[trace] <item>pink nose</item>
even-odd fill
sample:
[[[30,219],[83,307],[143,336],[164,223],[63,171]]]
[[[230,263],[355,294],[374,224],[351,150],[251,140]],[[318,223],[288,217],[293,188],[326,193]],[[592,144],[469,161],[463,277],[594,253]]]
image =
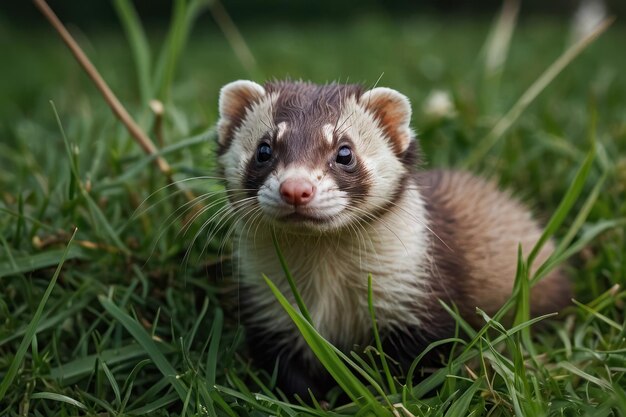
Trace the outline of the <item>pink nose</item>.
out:
[[[305,179],[290,178],[283,182],[280,187],[280,193],[283,200],[287,203],[291,205],[299,206],[308,204],[314,197],[316,189],[314,185]]]

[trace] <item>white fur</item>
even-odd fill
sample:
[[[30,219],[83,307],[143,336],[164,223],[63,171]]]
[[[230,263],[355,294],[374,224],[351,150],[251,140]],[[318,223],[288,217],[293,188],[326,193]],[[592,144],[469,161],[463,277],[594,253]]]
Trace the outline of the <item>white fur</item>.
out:
[[[343,126],[341,130],[356,143],[356,152],[369,173],[372,173],[372,185],[365,203],[360,208],[368,212],[372,212],[385,205],[390,197],[390,192],[397,187],[399,179],[406,173],[406,169],[400,160],[396,157],[391,144],[385,137],[384,133],[371,113],[353,98],[349,98],[344,104],[338,125]],[[361,103],[365,102],[361,98]]]
[[[325,124],[322,128],[323,135],[326,140],[331,144],[333,143],[333,136],[334,126],[331,124]]]
[[[276,94],[270,95],[266,95],[259,101],[255,103],[247,110],[245,118],[243,122],[234,133],[234,138],[227,152],[220,157],[220,162],[223,167],[227,183],[229,189],[234,190],[241,190],[246,169],[246,165],[250,158],[255,154],[258,144],[258,140],[266,133],[271,130],[276,129],[273,119],[272,109],[277,98]]]
[[[344,229],[338,232],[313,235],[296,235],[277,229],[279,244],[318,331],[326,338],[341,348],[350,349],[354,343],[367,343],[371,337],[371,324],[367,303],[367,277],[370,272],[373,277],[374,302],[379,326],[387,328],[417,328],[426,317],[415,315],[413,307],[428,295],[427,269],[429,265],[425,206],[416,189],[408,191],[395,207],[377,221]],[[241,263],[241,277],[254,289],[254,318],[259,326],[266,326],[273,331],[284,329],[293,337],[294,350],[304,349],[305,343],[262,279],[261,274],[269,276],[291,302],[295,302],[274,251],[269,228],[262,227],[255,231],[254,239],[248,235],[240,236],[237,256],[246,261]]]
[[[282,122],[277,125],[278,128],[277,137],[278,140],[281,140],[287,127],[287,123],[286,122]]]

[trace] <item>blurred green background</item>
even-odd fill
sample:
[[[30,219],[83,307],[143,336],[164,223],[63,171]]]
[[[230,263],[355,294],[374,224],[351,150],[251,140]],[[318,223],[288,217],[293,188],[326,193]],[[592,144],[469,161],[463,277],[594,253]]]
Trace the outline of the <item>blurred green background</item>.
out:
[[[421,105],[433,90],[444,89],[451,93],[456,105],[469,107],[460,115],[475,127],[502,113],[571,42],[576,23],[574,17],[581,3],[572,1],[522,1],[510,50],[502,67],[490,74],[485,71],[485,41],[501,4],[497,1],[474,2],[457,0],[416,2],[407,1],[387,2],[373,0],[336,2],[328,0],[317,2],[277,0],[264,2],[226,1],[224,6],[247,43],[254,61],[242,62],[228,42],[210,12],[206,11],[199,16],[175,71],[176,89],[172,92],[171,103],[185,112],[188,122],[184,134],[215,122],[215,103],[220,86],[237,78],[301,78],[317,82],[344,81],[371,84],[381,77],[380,83],[401,90],[413,100],[417,129],[422,121]],[[100,102],[90,82],[51,28],[29,1],[4,3],[0,7],[0,45],[4,58],[0,70],[0,143],[12,143],[35,113],[39,122],[51,117],[51,113],[40,108],[49,106],[48,100],[65,100],[62,107],[76,111],[87,106],[99,106]],[[141,103],[131,52],[111,1],[50,1],[49,3],[74,34],[113,89],[131,110],[144,109],[147,103]],[[554,109],[548,113],[552,118],[569,117],[573,114],[553,102],[576,98],[578,103],[601,94],[612,103],[622,98],[623,77],[618,76],[626,61],[621,49],[626,36],[620,19],[607,34],[580,57],[581,62],[567,69],[556,81],[559,97],[550,96],[551,86],[538,102]],[[148,31],[153,53],[162,45],[173,5],[169,1],[142,1],[133,2]],[[620,14],[626,2],[616,0],[603,3],[605,15]],[[580,127],[572,128],[566,135],[581,135]],[[608,118],[617,107],[610,105],[609,112],[599,112]],[[610,103],[598,99],[599,106]]]

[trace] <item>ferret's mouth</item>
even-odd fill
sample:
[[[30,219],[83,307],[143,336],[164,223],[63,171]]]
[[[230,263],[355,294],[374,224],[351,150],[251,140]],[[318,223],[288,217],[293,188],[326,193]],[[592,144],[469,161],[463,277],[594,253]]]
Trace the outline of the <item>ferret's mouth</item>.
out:
[[[293,224],[300,224],[309,222],[317,224],[322,224],[326,223],[331,219],[325,218],[312,216],[308,214],[300,212],[292,212],[292,213],[279,217],[278,220],[286,223]]]
[[[291,210],[281,213],[273,213],[265,218],[275,226],[289,233],[299,235],[317,235],[335,230],[341,227],[341,222],[336,214],[327,214],[323,212],[312,210],[303,210],[298,208]]]

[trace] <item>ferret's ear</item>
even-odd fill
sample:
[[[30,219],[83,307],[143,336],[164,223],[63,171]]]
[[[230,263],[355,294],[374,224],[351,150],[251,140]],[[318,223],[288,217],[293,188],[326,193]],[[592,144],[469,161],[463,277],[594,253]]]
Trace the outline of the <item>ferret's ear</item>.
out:
[[[232,134],[232,130],[242,121],[245,116],[246,110],[254,103],[260,100],[265,94],[265,89],[260,85],[254,82],[246,80],[239,80],[230,83],[221,88],[219,99],[219,109],[220,119],[218,123],[218,140],[221,145],[226,145]]]
[[[382,87],[378,87],[364,93],[359,99],[359,103],[373,114],[378,120],[383,129],[392,142],[393,147],[396,153],[400,154],[406,151],[414,137],[414,134],[410,127],[411,114],[412,114],[410,103],[407,97],[393,89]]]

